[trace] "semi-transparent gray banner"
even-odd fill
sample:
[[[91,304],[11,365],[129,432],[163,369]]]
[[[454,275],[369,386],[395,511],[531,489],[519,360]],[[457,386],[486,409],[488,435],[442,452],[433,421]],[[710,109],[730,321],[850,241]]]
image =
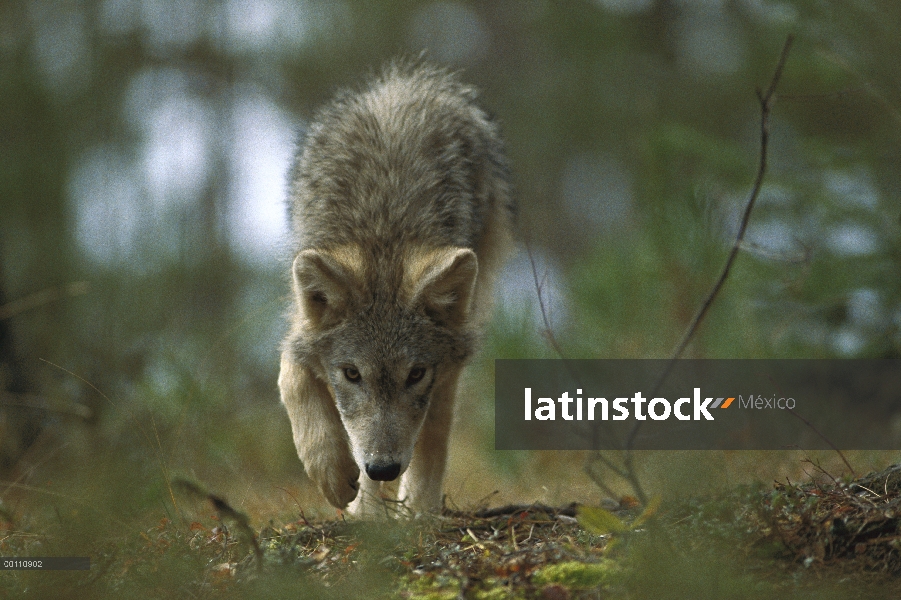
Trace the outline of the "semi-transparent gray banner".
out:
[[[670,361],[662,360],[513,360],[496,359],[495,409],[497,449],[644,449],[667,450],[694,449],[860,449],[889,450],[901,448],[901,360],[839,360],[815,359],[779,360],[730,360],[706,359]]]

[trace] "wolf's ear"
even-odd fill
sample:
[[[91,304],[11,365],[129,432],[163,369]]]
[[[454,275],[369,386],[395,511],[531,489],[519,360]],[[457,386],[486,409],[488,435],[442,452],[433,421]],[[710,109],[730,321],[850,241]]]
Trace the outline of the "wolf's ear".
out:
[[[439,324],[451,327],[461,325],[469,316],[478,270],[478,261],[474,252],[466,248],[447,248],[431,253],[423,259],[412,274],[413,284],[412,303],[423,307],[427,315]]]
[[[292,267],[294,292],[305,319],[316,329],[324,329],[336,324],[347,315],[351,307],[354,282],[352,273],[330,254],[313,249],[307,249],[298,254]]]

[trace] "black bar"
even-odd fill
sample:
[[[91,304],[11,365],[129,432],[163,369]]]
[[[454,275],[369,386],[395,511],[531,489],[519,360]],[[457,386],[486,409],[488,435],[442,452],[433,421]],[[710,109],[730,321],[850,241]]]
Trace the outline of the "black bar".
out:
[[[0,570],[90,570],[90,557],[0,557]]]

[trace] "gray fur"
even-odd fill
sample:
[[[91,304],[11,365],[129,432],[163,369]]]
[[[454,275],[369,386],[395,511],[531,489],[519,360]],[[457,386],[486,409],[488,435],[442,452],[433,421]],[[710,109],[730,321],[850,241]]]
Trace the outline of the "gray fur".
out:
[[[475,103],[476,92],[447,71],[426,65],[392,65],[360,92],[344,92],[315,116],[293,171],[290,191],[295,250],[293,273],[295,304],[284,348],[279,383],[294,431],[295,443],[310,475],[334,505],[341,507],[357,495],[356,476],[370,464],[399,464],[402,472],[414,462],[401,487],[418,508],[434,508],[443,475],[450,419],[459,371],[473,352],[487,313],[493,278],[510,245],[514,214],[499,129]],[[351,508],[362,514],[368,512],[361,496]],[[362,476],[363,489],[372,492],[374,484]]]
[[[492,212],[504,211],[511,220],[515,209],[509,193],[508,170],[497,127],[475,103],[476,92],[446,71],[431,66],[391,65],[361,93],[343,91],[331,104],[320,110],[309,129],[291,180],[292,218],[296,250],[365,242],[375,249],[418,243],[440,246],[477,247]]]

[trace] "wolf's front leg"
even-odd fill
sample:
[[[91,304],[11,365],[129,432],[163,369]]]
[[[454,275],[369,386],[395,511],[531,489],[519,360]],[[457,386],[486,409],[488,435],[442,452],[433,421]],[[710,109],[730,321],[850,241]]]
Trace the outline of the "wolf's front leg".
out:
[[[387,515],[385,503],[380,494],[381,485],[381,481],[375,481],[364,475],[359,480],[359,491],[356,498],[350,504],[347,509],[347,512],[350,516],[363,519],[368,519],[383,518]]]
[[[418,437],[410,465],[402,477],[399,495],[415,512],[425,512],[441,508],[442,489],[446,465],[450,431],[452,424],[457,385],[462,368],[458,368],[434,384],[436,389],[432,398],[425,421]]]
[[[287,353],[282,355],[280,373],[278,382],[282,401],[286,408],[292,427],[294,441],[300,458],[309,477],[315,482],[332,505],[342,509],[356,497],[360,471],[352,457],[344,428],[332,397],[325,383],[315,377],[304,367],[293,362]]]

